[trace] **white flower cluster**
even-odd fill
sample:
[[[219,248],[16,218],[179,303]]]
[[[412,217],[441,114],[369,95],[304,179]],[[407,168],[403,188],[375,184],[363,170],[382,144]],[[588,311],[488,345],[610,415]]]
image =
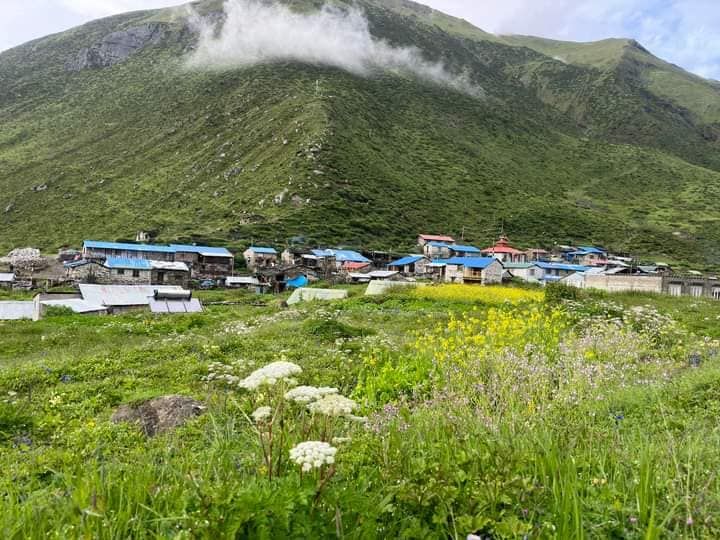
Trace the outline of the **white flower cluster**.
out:
[[[318,400],[328,395],[339,393],[336,388],[326,387],[300,386],[289,390],[285,395],[285,399],[298,403],[305,404]]]
[[[252,416],[256,423],[259,423],[271,417],[272,415],[272,409],[268,406],[262,406],[253,412],[251,416]]]
[[[329,416],[341,416],[350,415],[357,407],[357,402],[338,394],[329,394],[318,400],[309,404],[308,409],[313,413],[317,413]]]
[[[273,386],[279,381],[284,381],[290,383],[295,383],[291,376],[301,373],[302,369],[297,365],[293,363],[285,361],[278,361],[267,365],[255,371],[238,383],[238,387],[250,390],[255,390],[264,385]]]
[[[330,465],[334,463],[337,449],[326,442],[314,441],[306,441],[298,444],[290,450],[290,459],[302,467],[303,472],[308,472],[314,468],[320,468],[324,465]]]

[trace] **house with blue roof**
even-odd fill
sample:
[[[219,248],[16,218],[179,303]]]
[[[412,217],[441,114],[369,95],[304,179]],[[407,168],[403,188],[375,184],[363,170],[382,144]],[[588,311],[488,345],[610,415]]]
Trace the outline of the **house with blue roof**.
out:
[[[576,273],[583,273],[589,270],[591,267],[580,265],[560,263],[537,262],[535,265],[544,271],[544,275],[541,281],[545,283],[550,283],[557,282],[569,275]]]
[[[427,266],[430,262],[430,259],[423,255],[410,255],[394,261],[388,264],[388,270],[400,272],[403,276],[410,277],[421,277],[426,275],[427,271]]]
[[[251,246],[242,253],[247,267],[250,271],[255,271],[261,269],[267,269],[277,266],[278,262],[278,253],[276,249],[272,247]]]
[[[432,267],[441,269],[439,274],[441,279],[446,282],[453,283],[480,284],[484,285],[501,283],[503,278],[504,270],[503,263],[494,257],[454,257],[446,259],[433,260]]]
[[[164,245],[158,244],[126,243],[86,240],[83,245],[82,255],[84,260],[93,261],[102,265],[108,258],[121,259],[134,259],[171,263],[183,263],[191,273],[191,277],[197,279],[206,279],[223,278],[232,274],[234,269],[234,256],[227,248],[197,245],[177,244]],[[157,270],[161,276],[163,271],[168,272],[164,276],[169,276],[174,272],[183,272],[182,267],[175,266]]]
[[[607,263],[608,256],[608,252],[604,249],[591,246],[582,246],[573,251],[566,252],[565,257],[569,262],[585,266],[597,266]]]

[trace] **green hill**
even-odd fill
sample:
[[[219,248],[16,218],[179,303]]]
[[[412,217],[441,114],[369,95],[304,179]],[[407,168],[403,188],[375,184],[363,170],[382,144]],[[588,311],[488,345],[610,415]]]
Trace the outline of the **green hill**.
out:
[[[395,46],[416,46],[429,61],[442,60],[451,72],[463,71],[484,94],[480,99],[403,73],[375,71],[364,77],[336,68],[293,61],[214,71],[187,70],[185,61],[198,40],[183,9],[144,11],[107,18],[0,53],[0,249],[32,244],[49,250],[87,238],[128,239],[139,229],[155,231],[159,240],[218,241],[240,248],[253,240],[280,243],[297,234],[321,242],[399,249],[406,248],[419,230],[464,233],[467,241],[485,243],[497,235],[501,223],[517,243],[549,245],[571,241],[594,242],[647,255],[711,266],[720,263],[720,235],[715,201],[720,189],[717,115],[720,99],[717,86],[658,60],[632,42],[618,41],[578,46],[527,38],[495,37],[459,20],[407,1],[359,0],[373,36]],[[220,1],[195,3],[201,13],[220,21]],[[311,0],[288,2],[296,9],[313,10],[323,3]],[[118,40],[132,52],[124,61],[115,62]]]

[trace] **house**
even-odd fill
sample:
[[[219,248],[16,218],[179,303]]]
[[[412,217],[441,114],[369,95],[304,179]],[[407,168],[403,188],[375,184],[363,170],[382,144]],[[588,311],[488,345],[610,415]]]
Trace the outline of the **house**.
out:
[[[98,280],[99,283],[103,282],[117,284],[138,285],[151,284],[152,266],[150,260],[145,259],[117,257],[107,257],[103,265],[109,272],[106,280]]]
[[[312,249],[311,254],[317,258],[318,266],[326,268],[331,267],[334,261],[335,270],[340,271],[345,267],[345,263],[362,263],[362,267],[370,265],[372,261],[356,251],[351,250],[333,249]]]
[[[191,270],[185,262],[150,261],[151,269],[151,279],[150,283],[153,285],[175,285],[183,287],[188,287],[191,276]]]
[[[276,266],[278,261],[278,253],[273,247],[262,247],[250,246],[243,254],[247,267],[250,271],[254,271],[258,269],[269,268]]]
[[[430,259],[445,258],[451,258],[451,245],[445,242],[431,241],[425,243],[422,247],[424,255]]]
[[[599,248],[588,246],[580,246],[577,250],[568,252],[565,255],[567,261],[584,266],[600,266],[608,263],[608,255],[607,251]]]
[[[96,283],[109,281],[109,270],[103,265],[95,260],[81,259],[82,260],[68,262],[63,265],[68,279],[77,283]]]
[[[703,297],[720,300],[720,279],[714,276],[693,275],[664,275],[660,276],[662,283],[662,292],[674,296],[682,296]]]
[[[366,271],[370,270],[371,264],[370,262],[361,262],[347,261],[342,264],[342,270],[346,272],[357,272]]]
[[[496,258],[502,262],[527,262],[527,253],[511,246],[507,236],[501,236],[496,244],[481,251],[482,256],[487,257],[492,257]]]
[[[526,256],[526,260],[530,262],[541,261],[546,261],[552,255],[549,251],[539,248],[532,248],[525,251]]]
[[[417,245],[422,248],[429,242],[436,242],[448,244],[454,244],[456,240],[452,237],[447,235],[435,235],[419,234],[417,241]]]
[[[475,246],[451,244],[453,245],[448,245],[450,257],[481,257],[481,250]]]
[[[112,242],[84,241],[82,255],[82,259],[102,263],[109,257],[125,259],[143,259],[153,261],[176,262],[185,263],[190,272],[190,277],[197,279],[206,279],[224,277],[233,273],[234,267],[234,256],[225,248],[196,245],[190,245],[174,244],[170,245],[122,243]]]
[[[427,270],[427,266],[430,262],[430,259],[422,255],[409,255],[409,256],[399,259],[388,264],[388,270],[394,270],[405,276],[424,276]]]
[[[515,263],[508,262],[503,264],[504,268],[509,271],[512,277],[528,282],[533,282],[537,283],[543,281],[545,270],[537,264],[533,262]]]
[[[443,281],[454,283],[469,283],[494,284],[501,283],[504,271],[503,265],[497,258],[491,257],[457,257],[434,262],[445,266]]]
[[[109,257],[128,258],[138,258],[152,260],[158,260],[173,261],[175,258],[175,251],[170,246],[147,244],[138,244],[96,241],[86,241],[83,243],[82,258],[87,260],[102,261]]]
[[[223,278],[232,275],[234,271],[235,261],[234,255],[227,248],[196,245],[171,244],[170,248],[174,250],[174,255],[173,262],[178,262],[185,263],[189,269],[191,278],[196,280]]]
[[[554,263],[538,262],[535,264],[545,272],[541,280],[545,283],[559,282],[563,278],[577,272],[585,272],[590,268],[580,265],[576,265],[560,263]]]
[[[15,282],[15,273],[0,273],[0,288],[12,288]]]

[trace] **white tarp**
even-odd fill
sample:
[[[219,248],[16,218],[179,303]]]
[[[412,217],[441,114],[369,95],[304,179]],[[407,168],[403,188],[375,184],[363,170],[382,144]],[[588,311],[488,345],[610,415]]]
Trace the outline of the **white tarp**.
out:
[[[348,297],[348,291],[340,289],[335,290],[331,289],[300,288],[295,290],[287,302],[289,306],[295,304],[305,301],[322,300],[328,301],[331,300],[340,300]]]
[[[412,287],[423,286],[426,284],[414,282],[390,281],[376,280],[369,282],[365,295],[373,296],[385,294],[394,288],[405,287]]]

